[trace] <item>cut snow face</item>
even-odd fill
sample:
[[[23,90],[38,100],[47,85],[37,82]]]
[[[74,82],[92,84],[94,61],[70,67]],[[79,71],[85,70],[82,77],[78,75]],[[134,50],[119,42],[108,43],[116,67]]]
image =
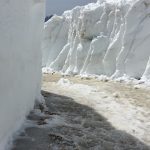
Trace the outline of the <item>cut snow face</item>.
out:
[[[119,0],[115,1],[107,0],[100,1],[100,0],[96,3],[94,3],[81,7],[77,7],[70,11],[66,11],[62,16],[55,16],[49,21],[45,25],[45,30],[42,49],[43,49],[43,67],[47,68],[44,70],[51,70],[60,71],[67,74],[82,74],[86,75],[90,74],[99,75],[105,75],[114,78],[125,76],[146,80],[150,78],[150,31],[149,33],[150,21],[149,17],[150,11],[150,0]]]
[[[4,150],[8,145],[8,141],[14,132],[20,127],[26,116],[33,107],[35,99],[41,98],[40,97],[41,69],[41,41],[43,25],[44,11],[44,1],[40,0],[0,0],[0,19],[1,17],[0,26],[0,150]]]

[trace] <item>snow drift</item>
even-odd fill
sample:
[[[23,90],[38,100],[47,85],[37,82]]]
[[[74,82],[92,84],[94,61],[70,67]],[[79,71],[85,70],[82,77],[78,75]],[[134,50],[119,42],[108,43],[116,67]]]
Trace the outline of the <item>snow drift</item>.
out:
[[[44,10],[44,0],[0,0],[0,15],[1,19],[0,24],[0,69],[1,73],[0,78],[0,150],[4,150],[8,140],[12,135],[20,126],[24,119],[26,114],[30,111],[34,104],[34,99],[39,98],[40,92],[41,65],[41,51],[40,47],[41,39],[41,35],[43,26]]]
[[[77,7],[70,11],[66,11],[62,16],[55,16],[45,24],[45,36],[43,42],[43,67],[46,67],[46,69],[61,71],[67,74],[85,74],[106,75],[112,77],[120,77],[124,75],[131,77],[137,78],[150,79],[150,33],[149,29],[150,25],[150,0],[115,0],[117,1],[109,0],[100,0],[96,3],[92,3],[86,6],[82,7]]]

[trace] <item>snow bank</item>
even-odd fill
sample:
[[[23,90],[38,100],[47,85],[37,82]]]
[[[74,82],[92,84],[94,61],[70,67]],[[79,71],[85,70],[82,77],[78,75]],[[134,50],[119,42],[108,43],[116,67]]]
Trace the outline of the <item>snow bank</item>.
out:
[[[49,21],[45,25],[45,36],[43,42],[43,67],[49,68],[51,70],[61,71],[67,74],[86,74],[105,75],[117,78],[125,75],[131,77],[139,79],[141,78],[146,79],[150,79],[150,34],[149,30],[150,24],[150,0],[115,0],[117,1],[109,0],[100,0],[96,3],[92,3],[86,6],[82,7],[77,7],[70,11],[66,11],[62,16],[55,16]]]
[[[1,16],[0,25],[0,69],[1,73],[0,78],[0,150],[6,149],[6,144],[14,132],[19,128],[25,117],[25,116],[30,110],[33,107],[35,99],[39,98],[40,93],[41,63],[41,56],[40,47],[42,28],[44,20],[44,0],[0,0],[0,18]]]

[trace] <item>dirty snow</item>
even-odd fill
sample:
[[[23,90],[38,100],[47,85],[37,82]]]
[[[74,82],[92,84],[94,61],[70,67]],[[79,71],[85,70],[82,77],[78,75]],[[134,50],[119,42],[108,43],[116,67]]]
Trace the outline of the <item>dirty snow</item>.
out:
[[[123,150],[150,150],[150,100],[149,102],[150,96],[147,89],[135,89],[134,86],[112,81],[102,81],[95,79],[82,79],[79,77],[61,77],[61,75],[55,74],[52,75],[48,74],[43,76],[43,80],[42,93],[45,99],[47,108],[40,113],[36,108],[27,118],[32,122],[32,126],[26,127],[14,142],[13,150],[42,150],[40,149],[49,150],[49,149],[56,150],[62,149],[69,150],[81,149],[84,150],[104,150],[108,149]]]
[[[138,88],[134,88],[136,87],[132,85],[128,85],[121,83],[112,81],[108,81],[108,82],[91,79],[90,80],[82,79],[75,77],[68,78],[68,80],[66,76],[66,79],[62,78],[59,79],[56,83],[54,82],[46,83],[46,81],[43,85],[43,89],[59,94],[74,98],[75,102],[80,103],[78,104],[83,104],[94,109],[96,112],[104,116],[116,129],[120,130],[125,131],[130,134],[149,145],[150,145],[150,131],[150,108],[149,110],[150,104],[150,96],[148,93],[148,89]],[[60,87],[60,81],[63,82]]]

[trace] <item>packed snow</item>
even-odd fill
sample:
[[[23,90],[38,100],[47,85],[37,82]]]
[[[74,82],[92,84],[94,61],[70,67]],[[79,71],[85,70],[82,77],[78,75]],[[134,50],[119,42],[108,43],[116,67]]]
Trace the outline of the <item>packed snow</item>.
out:
[[[119,0],[115,1],[109,0],[98,0],[97,3],[92,3],[85,6],[80,7],[76,7],[72,10],[64,12],[63,16],[55,16],[45,23],[45,32],[42,49],[43,51],[43,70],[47,71],[51,71],[53,70],[62,72],[66,74],[97,75],[105,75],[114,78],[118,78],[123,76],[132,77],[138,79],[146,80],[150,79],[150,49],[149,51],[150,43],[150,34],[149,30],[150,24],[150,0]]]
[[[0,69],[1,73],[0,78],[0,150],[6,149],[8,145],[8,141],[12,136],[12,135],[21,125],[26,115],[33,107],[35,99],[39,99],[40,94],[41,66],[41,48],[42,31],[44,19],[44,1],[42,0],[34,1],[36,0],[0,0],[0,14],[1,18],[0,25]]]
[[[113,81],[109,81],[105,82],[105,80],[101,81],[93,78],[89,80],[85,79],[82,79],[78,76],[72,77],[68,76],[62,78],[60,74],[55,73],[55,74],[43,74],[42,93],[45,99],[46,109],[38,109],[42,107],[36,107],[27,118],[28,119],[25,123],[21,134],[19,134],[14,142],[13,150],[22,150],[20,149],[29,150],[27,149],[35,150],[39,149],[46,150],[53,149],[51,150],[59,149],[72,150],[76,149],[97,150],[106,150],[110,149],[121,150],[150,150],[150,127],[150,102],[149,104],[150,95],[147,89],[135,89],[133,85],[125,85],[121,83]]]
[[[132,85],[128,85],[113,81],[109,81],[107,82],[98,80],[93,78],[89,80],[85,79],[81,79],[79,76],[73,77],[68,77],[62,78],[56,74],[52,75],[48,74],[49,75],[44,75],[44,79],[42,89],[44,91],[50,92],[50,96],[49,101],[57,101],[56,98],[52,99],[52,93],[62,96],[66,96],[73,99],[73,101],[93,109],[93,110],[107,119],[107,120],[116,130],[125,132],[123,133],[116,142],[119,143],[119,139],[123,137],[123,141],[120,148],[117,147],[118,145],[114,148],[112,144],[110,149],[115,148],[119,150],[124,149],[149,150],[149,148],[143,148],[139,141],[137,145],[132,143],[130,138],[126,138],[126,133],[134,137],[145,144],[145,145],[150,146],[150,134],[148,134],[150,131],[150,117],[149,100],[150,96],[148,93],[149,89],[140,88],[136,88]],[[82,126],[85,122],[94,126],[93,134],[95,138],[97,133],[100,134],[104,131],[102,130],[96,131],[96,127],[102,127],[102,124],[97,126],[93,123],[92,119],[85,121],[82,117],[82,123],[78,124]],[[67,103],[63,104],[61,98],[59,98],[59,104],[53,104],[53,102],[48,102],[52,105],[50,110],[54,110],[56,109],[52,109],[57,105],[62,105],[62,107],[58,106],[56,110],[61,108],[61,110],[66,107]],[[110,142],[109,135],[110,131],[106,134],[106,138],[100,137],[102,139],[106,140],[106,146]],[[64,112],[68,112],[72,108],[76,112],[78,108],[74,107],[69,107],[75,105],[69,105],[68,109]],[[104,145],[102,143],[97,145],[101,147],[92,147],[94,150],[101,149],[107,149],[100,146]],[[117,136],[116,136],[114,131],[110,137],[111,138],[115,137],[116,140]],[[81,110],[83,115],[85,113],[84,109],[79,109],[78,116]],[[127,148],[130,144],[134,147]],[[48,99],[48,93],[44,96]],[[65,103],[68,99],[65,97]],[[125,148],[122,144],[125,143]],[[94,139],[93,136],[91,141]],[[60,131],[60,126],[58,130]]]

